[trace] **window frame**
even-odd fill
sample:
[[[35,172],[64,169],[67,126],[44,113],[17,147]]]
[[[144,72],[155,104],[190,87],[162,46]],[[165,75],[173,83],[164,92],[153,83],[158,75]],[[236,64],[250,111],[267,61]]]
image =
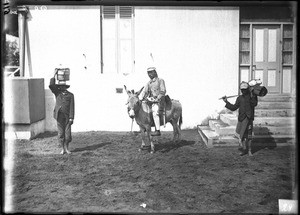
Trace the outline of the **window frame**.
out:
[[[115,66],[116,74],[120,74],[127,75],[131,73],[134,73],[135,69],[135,50],[134,19],[135,15],[133,6],[100,6],[100,28],[101,34],[100,32],[101,39],[100,37],[101,51],[100,50],[101,58],[101,74],[107,73],[106,72],[104,66],[105,62],[103,56],[105,55],[104,51],[104,47],[105,39],[103,35],[105,30],[103,24],[104,20],[107,19],[114,19],[115,21],[115,47],[114,45],[115,51]],[[131,69],[130,73],[121,73],[121,42],[120,27],[120,23],[121,19],[128,19],[128,17],[131,21],[131,39],[130,37],[131,43]]]

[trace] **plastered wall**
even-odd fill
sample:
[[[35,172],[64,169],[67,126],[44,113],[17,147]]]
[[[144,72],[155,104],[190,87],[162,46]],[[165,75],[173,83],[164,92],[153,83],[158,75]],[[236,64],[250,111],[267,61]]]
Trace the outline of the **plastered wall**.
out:
[[[116,88],[123,88],[124,83],[129,89],[139,90],[148,80],[146,68],[153,65],[157,67],[158,75],[165,79],[167,91],[171,98],[179,100],[183,106],[183,123],[182,128],[192,128],[201,123],[207,116],[215,113],[224,107],[224,103],[217,99],[224,95],[236,94],[238,90],[238,78],[239,12],[238,8],[209,8],[205,7],[193,8],[154,8],[136,7],[134,24],[135,42],[134,50],[135,54],[135,72],[127,76],[120,74],[100,74],[100,18],[99,7],[89,6],[79,8],[74,6],[62,8],[56,7],[44,11],[30,10],[31,18],[28,22],[30,48],[32,71],[34,77],[44,78],[45,89],[48,89],[49,80],[53,74],[54,70],[60,63],[71,69],[69,90],[75,94],[75,120],[72,131],[110,130],[115,131],[130,131],[131,121],[127,114],[125,105],[127,98],[127,93],[116,93]],[[54,98],[50,91],[46,91],[46,130],[55,130],[55,120],[51,118],[54,104]],[[149,53],[153,53],[154,63],[149,60]],[[167,126],[164,130],[170,130],[172,126]],[[134,123],[134,130],[138,129]]]

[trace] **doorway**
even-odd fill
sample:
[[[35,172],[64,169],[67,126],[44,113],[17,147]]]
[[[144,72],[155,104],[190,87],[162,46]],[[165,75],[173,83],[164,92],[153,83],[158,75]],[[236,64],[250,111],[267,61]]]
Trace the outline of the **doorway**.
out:
[[[280,25],[253,25],[253,66],[252,64],[253,72],[253,77],[262,81],[263,85],[267,87],[268,91],[273,94],[280,93],[280,82],[281,84],[280,76],[281,78],[280,71],[280,52],[281,54],[280,47]]]

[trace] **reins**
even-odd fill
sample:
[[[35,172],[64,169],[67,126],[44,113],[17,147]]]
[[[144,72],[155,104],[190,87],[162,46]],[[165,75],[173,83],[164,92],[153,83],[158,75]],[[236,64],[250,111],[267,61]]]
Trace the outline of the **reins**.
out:
[[[133,126],[134,118],[132,118],[131,129],[131,134],[132,132]]]
[[[142,101],[140,100],[138,100],[137,107],[139,107],[138,109],[139,109],[141,105],[142,103]],[[134,117],[132,118],[131,127],[131,132],[132,134],[133,124],[135,117]],[[137,115],[136,111],[138,110],[133,109],[133,110],[135,114],[135,116]]]

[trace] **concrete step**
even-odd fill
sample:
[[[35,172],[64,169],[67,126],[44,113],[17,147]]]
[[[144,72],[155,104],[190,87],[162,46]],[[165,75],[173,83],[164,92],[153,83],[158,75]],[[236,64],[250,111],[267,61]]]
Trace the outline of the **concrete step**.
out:
[[[296,116],[296,109],[255,109],[255,117],[287,117]]]
[[[295,117],[256,117],[254,120],[253,125],[254,123],[254,127],[257,126],[273,126],[277,127],[286,126],[295,126]]]
[[[295,108],[295,103],[287,102],[268,101],[259,101],[256,107],[254,108],[257,109],[291,109]]]
[[[265,101],[282,102],[294,102],[296,101],[296,97],[292,95],[283,95],[273,94],[269,94],[263,97],[258,97],[258,101],[260,102],[261,101]]]
[[[204,142],[208,148],[211,148],[217,145],[232,146],[238,146],[238,139],[233,136],[235,135],[225,135],[221,136],[219,135],[213,130],[208,126],[202,126],[198,125],[198,132]]]
[[[278,126],[295,125],[295,117],[255,117],[254,122],[254,126]],[[224,123],[229,125],[230,126],[236,126],[237,122],[238,122],[237,117],[235,114],[220,114],[220,121],[221,119]]]
[[[263,135],[290,135],[294,136],[296,133],[296,131],[295,126],[254,126],[253,128],[253,132],[254,136]]]
[[[213,130],[219,135],[221,135],[234,134],[235,130],[236,127],[234,126],[230,126],[229,124],[225,123],[221,120],[209,120],[209,127]]]
[[[198,132],[200,136],[208,148],[219,147],[233,147],[231,146],[237,147],[239,146],[238,139],[233,135],[219,135],[213,130],[208,126],[202,126],[198,125]],[[258,144],[260,146],[271,146],[275,145],[280,146],[286,145],[295,144],[295,136],[293,135],[279,135],[273,134],[275,135],[257,135],[253,136],[253,142],[254,144]]]
[[[222,120],[222,121],[230,126],[236,126],[236,125],[238,121],[238,119],[236,115],[234,114],[220,114],[220,120]]]
[[[295,135],[296,131],[295,126],[293,125],[284,125],[268,126],[264,125],[254,124],[254,126],[253,131],[254,135]],[[220,120],[209,120],[209,125],[210,129],[214,131],[217,135],[221,136],[226,135],[233,135],[235,134],[236,126],[234,125],[229,125]]]

